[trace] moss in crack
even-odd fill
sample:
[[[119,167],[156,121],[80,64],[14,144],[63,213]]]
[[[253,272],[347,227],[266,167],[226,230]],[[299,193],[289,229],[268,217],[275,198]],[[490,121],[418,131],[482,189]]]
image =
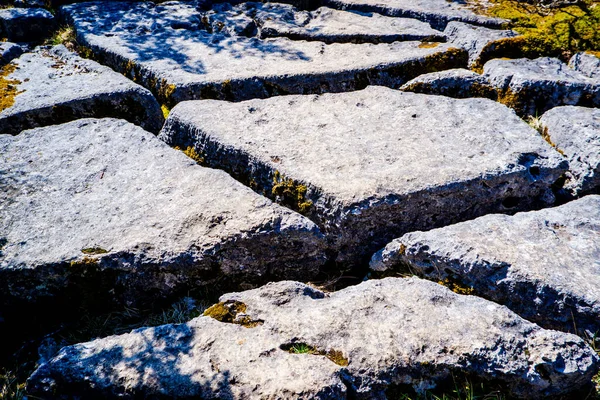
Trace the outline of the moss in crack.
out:
[[[8,64],[0,70],[0,112],[13,106],[15,100],[15,96],[20,93],[18,91],[18,86],[21,82],[17,80],[13,79],[6,78],[17,69],[16,65],[12,64]]]
[[[170,109],[167,105],[163,104],[161,106],[161,110],[165,119],[167,119],[170,113]]]
[[[308,344],[301,342],[291,343],[284,344],[280,346],[281,349],[288,352],[292,354],[303,354],[318,355],[327,357],[328,359],[336,364],[344,367],[349,365],[349,360],[345,357],[341,351],[333,349],[327,350],[329,351],[321,350]]]
[[[97,266],[98,264],[98,259],[90,257],[84,257],[83,259],[75,261],[71,261],[70,266],[73,267],[82,267]]]
[[[440,45],[440,43],[438,42],[431,42],[423,41],[425,42],[421,42],[418,46],[420,48],[434,48]]]
[[[181,149],[178,145],[177,147],[176,145],[175,150],[179,150],[189,157],[197,163],[201,165],[205,162],[205,158],[201,155],[197,153],[194,146],[189,146],[185,149]]]
[[[446,279],[438,281],[438,284],[442,285],[448,288],[454,292],[455,293],[463,295],[471,295],[475,293],[474,289],[471,287],[464,285],[459,282],[449,278],[446,278]]]
[[[255,320],[246,314],[246,306],[243,302],[235,301],[228,301],[215,304],[204,311],[203,315],[210,317],[220,322],[237,324],[247,328],[253,328],[262,325],[264,321],[260,320]]]
[[[91,255],[105,254],[109,252],[108,251],[102,248],[98,247],[91,247],[87,248],[84,248],[80,251],[84,254]]]
[[[271,192],[278,202],[302,213],[305,213],[309,211],[313,205],[312,201],[306,199],[307,190],[307,186],[299,183],[290,178],[283,176],[280,172],[276,170],[273,175],[273,184]]]

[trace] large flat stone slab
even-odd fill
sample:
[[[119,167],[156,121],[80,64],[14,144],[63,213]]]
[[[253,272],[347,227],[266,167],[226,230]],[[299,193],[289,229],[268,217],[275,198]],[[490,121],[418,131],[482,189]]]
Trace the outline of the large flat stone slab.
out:
[[[509,212],[552,204],[554,198],[548,187],[568,168],[565,160],[531,128],[506,107],[487,99],[456,99],[402,92],[382,87],[370,87],[364,90],[351,93],[278,97],[270,99],[233,103],[207,100],[181,103],[173,110],[159,136],[173,146],[194,146],[208,166],[225,169],[244,183],[292,208],[302,211],[326,231],[339,252],[337,261],[354,264],[383,246],[397,234],[419,229],[429,229],[492,212]]]
[[[583,340],[573,335],[543,329],[519,317],[504,307],[476,297],[458,295],[440,285],[415,278],[403,279],[389,278],[378,281],[370,281],[328,295],[298,282],[271,283],[259,289],[221,296],[221,303],[207,310],[206,315],[184,324],[142,329],[65,348],[53,359],[39,368],[28,381],[28,393],[43,397],[59,393],[63,396],[138,398],[194,398],[361,399],[386,398],[386,389],[395,385],[411,385],[421,393],[456,374],[502,382],[509,394],[522,398],[538,399],[575,390],[588,383],[598,368],[598,356]]]
[[[449,1],[443,0],[391,0],[383,2],[376,0],[323,0],[323,5],[333,8],[366,12],[374,12],[393,17],[403,17],[419,19],[428,23],[436,29],[443,30],[450,21],[459,21],[481,26],[499,27],[508,22],[501,19],[489,17],[477,14],[466,5],[465,2],[454,0]]]
[[[568,106],[554,108],[544,114],[540,122],[546,129],[545,133],[554,144],[562,151],[569,161],[570,181],[565,185],[576,194],[598,191],[600,187],[600,109]]]
[[[48,303],[67,301],[66,307],[87,306],[86,301],[97,307],[117,305],[142,305],[225,279],[228,283],[259,282],[291,276],[304,279],[314,276],[324,261],[322,235],[311,221],[256,194],[223,172],[201,167],[181,152],[170,148],[151,134],[123,120],[109,119],[83,119],[65,124],[25,131],[17,136],[0,135],[0,238],[2,245],[0,256],[0,312],[6,321],[14,312],[23,313],[23,309],[9,304],[36,304],[57,312]]]
[[[466,52],[446,44],[424,45],[419,42],[400,42],[389,44],[327,44],[318,42],[296,41],[285,38],[258,39],[206,31],[200,13],[192,3],[174,2],[159,5],[149,2],[126,3],[120,2],[93,2],[74,4],[62,7],[61,12],[75,27],[79,41],[92,49],[101,61],[151,89],[162,101],[171,105],[189,99],[213,98],[237,101],[257,97],[262,98],[280,94],[338,92],[363,88],[370,83],[396,87],[421,73],[466,65]]]
[[[513,216],[489,215],[470,221],[427,232],[415,232],[407,234],[391,243],[373,257],[371,267],[376,270],[384,270],[404,265],[414,273],[436,280],[446,281],[472,288],[472,292],[508,306],[522,316],[543,326],[568,331],[578,330],[581,335],[586,331],[593,336],[600,328],[600,196],[588,196],[559,207],[524,213],[519,213]]]
[[[42,8],[15,8],[0,9],[0,37],[8,39],[9,41],[22,42],[36,42],[44,40],[55,27],[56,25],[53,15],[48,11]]]
[[[589,78],[577,71],[570,68],[559,60],[554,58],[543,57],[532,60],[524,58],[512,60],[502,59],[495,59],[488,62],[484,65],[484,75],[497,90],[499,94],[499,101],[515,109],[518,114],[523,116],[530,115],[534,116],[539,115],[554,107],[564,105],[576,105],[588,107],[600,107],[600,81]]]
[[[15,60],[11,67],[12,72],[4,77],[15,89],[12,105],[0,111],[0,134],[17,134],[23,130],[41,126],[52,125],[88,117],[112,117],[125,119],[155,133],[159,131],[164,121],[160,105],[148,90],[107,67],[90,60],[83,59],[61,45],[50,48],[42,47]]]

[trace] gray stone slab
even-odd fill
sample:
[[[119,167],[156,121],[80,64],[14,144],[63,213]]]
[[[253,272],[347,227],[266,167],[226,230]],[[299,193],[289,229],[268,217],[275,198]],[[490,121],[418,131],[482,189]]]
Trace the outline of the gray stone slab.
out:
[[[506,20],[479,15],[467,6],[465,2],[454,0],[449,1],[443,0],[391,0],[383,2],[376,0],[323,0],[323,5],[333,8],[345,10],[350,10],[366,12],[375,12],[386,16],[414,18],[428,23],[434,28],[438,30],[443,30],[450,21],[459,21],[477,25],[493,27],[499,27],[505,24]]]
[[[588,196],[558,207],[533,212],[519,213],[513,216],[491,215],[428,232],[413,232],[395,240],[374,256],[371,262],[371,268],[379,271],[399,267],[437,281],[457,282],[460,286],[472,288],[472,293],[485,297],[507,306],[522,316],[543,326],[568,331],[576,330],[583,335],[585,330],[593,336],[600,328],[600,196]]]
[[[281,36],[296,40],[310,40],[331,43],[337,42],[370,43],[388,43],[396,41],[408,41],[412,40],[425,41],[445,41],[445,35],[433,29],[426,23],[415,19],[405,18],[395,18],[384,16],[374,13],[365,13],[341,11],[325,7],[321,7],[314,11],[298,11],[291,6],[269,3],[260,9],[256,16],[260,25],[260,34],[263,38]]]
[[[220,303],[206,311],[222,321],[206,316],[197,318],[185,324],[135,330],[125,335],[108,337],[62,349],[56,357],[40,367],[28,380],[28,393],[43,397],[57,393],[66,396],[135,398],[308,399],[385,399],[387,387],[395,385],[412,385],[420,394],[455,375],[467,374],[472,377],[502,382],[508,393],[521,398],[536,399],[572,391],[588,383],[598,368],[598,356],[583,340],[573,335],[543,329],[519,317],[504,307],[476,297],[458,295],[440,285],[415,278],[403,279],[390,278],[378,281],[370,281],[328,295],[304,284],[289,281],[269,284],[256,290],[223,295]],[[316,354],[293,354],[285,350],[294,345],[310,345]]]
[[[17,44],[9,42],[0,42],[0,66],[8,63],[14,59],[18,57],[24,52],[23,47]]]
[[[466,52],[445,44],[425,46],[418,42],[398,42],[390,44],[326,44],[318,42],[295,41],[285,38],[258,39],[205,31],[198,9],[191,3],[171,2],[159,5],[149,2],[126,3],[120,2],[93,2],[73,4],[63,7],[61,12],[76,28],[79,41],[92,49],[103,63],[123,72],[157,93],[162,100],[171,105],[184,100],[206,98],[237,100],[293,93],[339,92],[363,88],[370,83],[397,87],[421,73],[466,65]]]
[[[484,75],[497,90],[499,94],[499,101],[513,108],[521,116],[531,115],[535,117],[554,107],[564,105],[576,105],[589,107],[600,106],[600,82],[587,77],[581,73],[570,68],[559,60],[554,58],[543,57],[531,60],[526,58],[510,60],[504,59],[495,59],[488,62],[484,65]]]
[[[26,304],[71,299],[71,308],[87,300],[97,307],[112,305],[141,305],[225,279],[229,282],[260,282],[292,276],[296,279],[311,279],[324,262],[322,234],[311,221],[256,194],[223,172],[201,167],[181,152],[170,148],[150,133],[122,119],[83,119],[64,124],[25,131],[17,136],[0,135],[0,227],[2,248],[0,255],[0,312],[12,312],[7,304]]]
[[[541,119],[541,124],[547,129],[546,133],[551,141],[562,151],[569,161],[570,180],[565,186],[576,194],[598,191],[600,187],[600,109],[578,107],[572,106],[555,107],[544,114]]]
[[[580,72],[589,78],[593,78],[600,81],[600,58],[592,53],[581,52],[576,54],[570,59],[569,64],[570,67]]]
[[[400,87],[401,90],[418,93],[447,96],[457,98],[483,97],[497,100],[497,92],[483,76],[472,71],[464,69],[452,69],[444,71],[435,72],[418,76]]]
[[[369,87],[361,91],[338,94],[288,96],[234,103],[207,100],[181,103],[173,109],[160,135],[169,145],[184,147],[193,145],[208,166],[225,169],[238,179],[286,205],[302,211],[322,227],[339,251],[338,261],[355,265],[402,232],[431,228],[471,218],[491,212],[513,211],[550,204],[555,200],[548,187],[567,169],[567,162],[531,128],[506,107],[487,99],[455,99],[402,92],[382,87]]]
[[[45,39],[56,26],[54,16],[47,10],[40,8],[9,8],[0,10],[0,37],[6,38],[10,41],[21,42],[26,42],[41,41]]]
[[[109,68],[93,61],[84,59],[67,50],[63,45],[53,47],[42,47],[31,53],[25,54],[13,62],[14,70],[4,78],[12,83],[16,90],[13,104],[0,112],[0,134],[17,134],[26,129],[56,124],[87,117],[113,117],[125,119],[155,133],[159,131],[165,121],[159,104],[149,91]]]
[[[521,43],[517,42],[510,42],[519,35],[511,30],[504,30],[494,29],[458,22],[450,22],[444,31],[447,38],[448,42],[465,49],[469,52],[469,66],[478,70],[484,66],[485,62],[493,58],[500,58],[516,52]]]

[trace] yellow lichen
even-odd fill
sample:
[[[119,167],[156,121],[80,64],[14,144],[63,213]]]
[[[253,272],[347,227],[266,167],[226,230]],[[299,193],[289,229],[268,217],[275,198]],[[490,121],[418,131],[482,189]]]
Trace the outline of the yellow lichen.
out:
[[[292,179],[284,177],[277,169],[274,173],[273,178],[272,195],[276,196],[277,200],[282,204],[290,207],[302,213],[309,211],[313,204],[313,202],[306,199],[307,190],[306,186],[296,182]]]
[[[168,118],[170,111],[169,107],[164,104],[161,105],[161,110],[165,119]]]
[[[16,66],[13,64],[8,64],[1,69],[0,74],[0,112],[11,107],[14,103],[15,96],[19,93],[17,87],[21,82],[17,80],[7,78],[10,74],[16,70]]]
[[[471,287],[466,286],[459,283],[448,278],[446,278],[446,279],[442,281],[442,280],[438,281],[438,283],[444,286],[445,286],[454,292],[458,294],[465,295],[470,295],[474,293],[474,289]]]
[[[174,148],[181,151],[186,155],[199,164],[203,164],[205,160],[202,156],[198,154],[193,146],[189,146],[184,150],[182,150],[178,145]]]

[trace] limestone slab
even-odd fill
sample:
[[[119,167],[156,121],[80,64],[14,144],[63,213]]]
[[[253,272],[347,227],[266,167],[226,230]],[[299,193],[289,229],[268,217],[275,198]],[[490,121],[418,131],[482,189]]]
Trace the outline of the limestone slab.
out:
[[[593,79],[600,80],[600,58],[596,55],[584,52],[576,53],[569,61],[569,66],[585,75],[586,76]]]
[[[11,41],[20,42],[27,42],[40,41],[44,40],[49,33],[55,28],[56,24],[53,15],[48,11],[42,8],[14,8],[0,9],[0,36]]]
[[[235,101],[258,97],[262,98],[280,94],[338,92],[363,88],[370,83],[396,87],[421,73],[466,65],[466,52],[446,44],[424,46],[419,42],[399,42],[388,44],[327,44],[319,42],[295,41],[285,38],[261,39],[207,31],[202,21],[201,14],[192,3],[170,2],[158,5],[151,2],[124,3],[120,2],[91,2],[67,5],[61,8],[61,14],[74,25],[79,41],[89,47],[102,62],[123,73],[149,88],[170,106],[187,99],[215,98]]]
[[[34,52],[25,54],[13,62],[13,71],[4,78],[12,83],[16,90],[13,104],[0,112],[0,134],[17,134],[23,130],[41,126],[57,124],[84,117],[113,117],[125,119],[155,133],[159,131],[164,121],[163,114],[157,101],[148,90],[107,67],[90,60],[86,60],[67,50],[63,45],[52,47],[39,47]]]
[[[288,206],[302,211],[322,227],[339,251],[338,261],[355,264],[402,233],[417,229],[427,229],[475,217],[490,212],[509,212],[551,204],[555,200],[549,188],[567,168],[567,162],[535,131],[504,106],[487,99],[456,99],[403,92],[381,87],[369,87],[363,91],[335,94],[282,96],[269,99],[232,103],[212,100],[184,102],[173,109],[160,135],[170,146],[195,146],[207,166],[224,169],[246,184]]]
[[[518,314],[543,326],[568,331],[578,330],[582,336],[586,330],[592,337],[600,328],[600,196],[588,196],[558,207],[532,212],[519,213],[513,216],[489,215],[470,221],[426,232],[415,232],[407,234],[391,243],[372,258],[371,269],[380,270],[403,266],[414,273],[436,280],[456,282],[463,287],[472,288],[473,293],[506,305]]]
[[[66,396],[136,398],[307,399],[386,399],[386,389],[394,385],[410,385],[420,393],[463,373],[479,379],[501,381],[508,393],[519,398],[538,399],[575,390],[588,383],[598,368],[598,356],[583,340],[574,335],[546,330],[519,317],[504,307],[476,297],[458,295],[440,285],[415,278],[403,279],[390,278],[378,281],[370,281],[328,295],[302,283],[288,281],[270,284],[255,290],[224,295],[211,312],[223,322],[207,316],[197,318],[185,324],[143,329],[65,348],[53,359],[39,368],[28,381],[28,393],[42,397],[57,393]],[[295,355],[285,350],[303,345],[313,349]]]
[[[447,96],[457,98],[461,98],[480,97],[489,98],[493,100],[497,100],[497,92],[483,76],[472,71],[464,69],[453,69],[421,75],[400,86],[400,90],[426,94]]]
[[[73,308],[89,299],[94,306],[141,305],[213,283],[224,277],[230,282],[258,282],[290,276],[305,279],[315,275],[324,261],[322,236],[315,224],[307,219],[256,194],[223,172],[201,167],[181,152],[170,148],[150,133],[123,120],[107,119],[82,119],[65,124],[25,131],[17,136],[0,135],[0,313],[4,316],[22,309],[9,304],[34,304],[69,299]]]
[[[569,161],[570,180],[566,186],[577,194],[600,190],[600,109],[568,106],[554,108],[544,114],[540,121],[545,128],[549,138],[565,155]]]
[[[14,59],[18,57],[24,52],[23,47],[17,44],[9,42],[0,42],[0,65],[4,65],[8,63]]]

